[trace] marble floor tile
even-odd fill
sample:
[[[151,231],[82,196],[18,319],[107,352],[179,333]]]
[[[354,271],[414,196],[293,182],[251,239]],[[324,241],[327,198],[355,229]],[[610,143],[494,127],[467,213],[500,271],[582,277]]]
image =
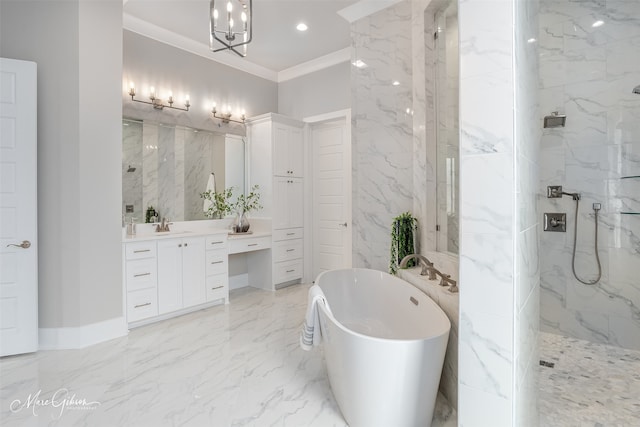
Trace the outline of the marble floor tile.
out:
[[[151,427],[175,426],[214,427],[269,427],[342,427],[347,426],[333,397],[326,372],[321,348],[306,353],[299,348],[298,335],[306,310],[308,284],[281,289],[274,293],[246,287],[232,292],[230,305],[218,306],[132,330],[128,336],[78,350],[45,351],[0,359],[0,424],[4,427],[24,426]],[[439,395],[432,427],[454,427],[457,423],[456,414]],[[65,407],[44,402],[66,388],[68,395],[57,394],[57,403],[68,402]],[[30,395],[40,403],[26,406]]]
[[[640,426],[640,351],[629,350],[546,333],[540,333],[540,359],[554,364],[553,368],[539,365],[539,379],[540,389],[539,400],[540,427],[631,427]]]

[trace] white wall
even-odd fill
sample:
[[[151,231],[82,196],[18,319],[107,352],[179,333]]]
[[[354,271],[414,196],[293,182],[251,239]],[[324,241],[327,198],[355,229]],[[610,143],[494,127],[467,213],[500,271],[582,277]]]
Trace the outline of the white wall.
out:
[[[35,61],[38,65],[38,148],[39,328],[53,328],[82,326],[122,317],[121,230],[120,204],[121,194],[121,129],[122,1],[4,1],[0,2],[0,56]]]
[[[278,84],[278,113],[299,119],[350,108],[351,104],[350,76],[351,65],[348,61],[300,77],[282,82]]]
[[[512,0],[497,1],[474,0],[459,3],[461,64],[460,74],[461,183],[460,311],[459,426],[537,426],[536,398],[537,312],[539,296],[539,272],[537,234],[538,220],[535,205],[539,132],[535,119],[537,112],[537,47],[526,40],[537,37],[537,2]]]

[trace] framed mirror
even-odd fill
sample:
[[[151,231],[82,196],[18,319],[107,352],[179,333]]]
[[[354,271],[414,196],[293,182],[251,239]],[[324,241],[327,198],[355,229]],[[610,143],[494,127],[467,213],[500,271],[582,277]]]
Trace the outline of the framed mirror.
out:
[[[122,178],[122,210],[128,222],[132,216],[137,223],[145,223],[147,208],[152,206],[159,216],[173,221],[206,220],[203,209],[204,200],[199,195],[206,191],[212,173],[214,177],[216,191],[220,192],[227,188],[233,187],[235,197],[245,192],[246,149],[244,137],[185,127],[123,118]]]

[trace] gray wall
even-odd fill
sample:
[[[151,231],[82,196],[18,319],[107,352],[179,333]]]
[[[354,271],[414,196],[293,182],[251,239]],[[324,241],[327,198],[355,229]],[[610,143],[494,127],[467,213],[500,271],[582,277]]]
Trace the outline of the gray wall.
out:
[[[290,80],[279,83],[278,88],[278,113],[299,119],[321,114],[347,109],[351,107],[350,88],[350,80],[351,64],[347,61],[328,68]]]
[[[0,2],[0,56],[33,61],[38,64],[38,159],[39,324],[41,328],[82,326],[122,316],[121,229],[120,211],[121,183],[120,165],[122,136],[120,95],[122,66],[122,1],[6,1]]]
[[[232,124],[224,125],[218,120],[213,120],[210,112],[212,103],[216,102],[218,109],[226,103],[234,110],[244,108],[248,117],[276,111],[278,107],[278,87],[276,83],[224,65],[132,32],[125,30],[123,34],[124,50],[124,59],[122,77],[122,92],[123,114],[128,117],[170,124],[176,124],[221,132],[244,134],[242,126]],[[171,89],[175,100],[174,106],[182,106],[184,94],[189,94],[192,105],[189,112],[167,109],[160,111],[154,109],[149,105],[133,102],[128,94],[130,81],[136,84],[136,99],[148,100],[148,87],[153,86],[161,97]]]

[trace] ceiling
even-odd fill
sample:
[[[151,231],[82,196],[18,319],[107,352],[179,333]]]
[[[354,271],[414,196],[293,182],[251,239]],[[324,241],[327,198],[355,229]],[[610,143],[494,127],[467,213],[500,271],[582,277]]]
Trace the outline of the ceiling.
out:
[[[243,62],[249,68],[261,68],[277,74],[317,58],[343,51],[350,46],[350,25],[337,12],[355,3],[355,0],[253,0],[253,40],[248,46],[247,57],[242,59],[236,55],[227,51],[215,53],[208,51],[209,39],[209,0],[124,0],[125,28],[147,35],[173,45],[179,45],[176,40],[197,47],[200,52],[209,56],[213,59],[243,69]],[[296,31],[296,25],[301,22],[307,23],[308,30],[304,32]],[[144,31],[143,28],[154,28],[156,31]]]

